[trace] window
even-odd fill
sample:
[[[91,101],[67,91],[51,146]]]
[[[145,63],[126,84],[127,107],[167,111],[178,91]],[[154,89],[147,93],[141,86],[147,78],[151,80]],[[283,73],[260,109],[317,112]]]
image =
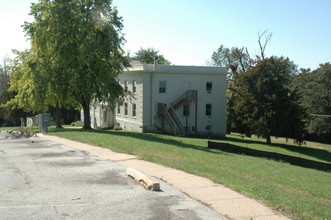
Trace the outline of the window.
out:
[[[120,106],[119,104],[117,107],[117,113],[120,114],[121,113]]]
[[[206,89],[208,93],[210,93],[212,89],[212,82],[207,82],[206,85]]]
[[[206,104],[206,113],[205,111],[206,116],[211,116],[212,107],[211,104]]]
[[[128,115],[128,104],[126,102],[124,105],[124,115]]]
[[[125,90],[127,91],[128,89],[128,81],[124,81]]]
[[[133,93],[136,93],[136,82],[137,81],[133,80],[132,89]]]
[[[159,93],[166,93],[166,82],[164,81],[160,81],[159,84]]]
[[[136,114],[136,104],[132,104],[132,116],[134,116],[135,118]]]
[[[184,104],[183,107],[183,116],[189,116],[189,106],[190,108],[189,104]]]

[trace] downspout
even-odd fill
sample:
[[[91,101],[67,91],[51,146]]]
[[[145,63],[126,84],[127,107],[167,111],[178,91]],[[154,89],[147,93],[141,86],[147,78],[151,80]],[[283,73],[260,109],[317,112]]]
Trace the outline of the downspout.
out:
[[[155,105],[154,100],[154,94],[155,78],[155,74],[157,70],[158,60],[158,59],[156,56],[154,59],[154,71],[152,72],[151,81],[151,115],[152,119],[151,122],[151,126],[155,125],[154,124],[154,112],[155,108],[154,105]]]
[[[93,128],[96,129],[96,119],[95,114],[96,106],[94,101],[92,105],[93,105]]]

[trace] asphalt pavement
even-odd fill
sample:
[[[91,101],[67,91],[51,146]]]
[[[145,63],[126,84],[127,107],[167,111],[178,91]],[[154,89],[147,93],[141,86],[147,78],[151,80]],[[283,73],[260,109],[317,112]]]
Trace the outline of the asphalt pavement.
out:
[[[90,156],[79,150],[41,137],[21,138],[12,139],[7,137],[8,132],[0,132],[0,219],[225,219],[220,214],[187,196],[174,187],[158,179],[161,185],[161,191],[150,191],[137,184],[135,180],[125,175],[126,166],[106,160],[96,156]]]

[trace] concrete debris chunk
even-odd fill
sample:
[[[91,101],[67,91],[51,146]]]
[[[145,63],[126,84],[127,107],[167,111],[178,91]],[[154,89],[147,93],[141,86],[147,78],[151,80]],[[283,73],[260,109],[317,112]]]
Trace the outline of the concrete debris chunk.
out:
[[[160,183],[159,183],[155,181],[150,177],[132,168],[127,168],[126,173],[127,176],[130,176],[136,180],[140,185],[144,186],[145,189],[155,191],[160,191]]]
[[[21,137],[29,138],[35,136],[36,136],[38,135],[33,132],[28,130],[21,127],[20,126],[19,130],[15,131],[10,130],[6,132],[10,135],[7,135],[5,138],[11,137],[12,139],[17,138],[23,138]]]

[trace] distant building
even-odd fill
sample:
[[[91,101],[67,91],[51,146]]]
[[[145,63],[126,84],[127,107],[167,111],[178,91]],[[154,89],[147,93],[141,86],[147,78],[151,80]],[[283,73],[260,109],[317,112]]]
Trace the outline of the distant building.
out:
[[[126,130],[141,132],[159,132],[170,133],[174,135],[201,134],[206,134],[224,136],[226,132],[226,76],[227,72],[226,68],[217,67],[193,66],[156,65],[148,64],[138,64],[134,63],[131,68],[127,69],[119,76],[120,84],[126,89],[134,93],[134,98],[127,98],[124,104],[111,111],[105,107],[106,103],[93,103],[90,108],[91,122],[91,127],[108,127],[119,126]]]

